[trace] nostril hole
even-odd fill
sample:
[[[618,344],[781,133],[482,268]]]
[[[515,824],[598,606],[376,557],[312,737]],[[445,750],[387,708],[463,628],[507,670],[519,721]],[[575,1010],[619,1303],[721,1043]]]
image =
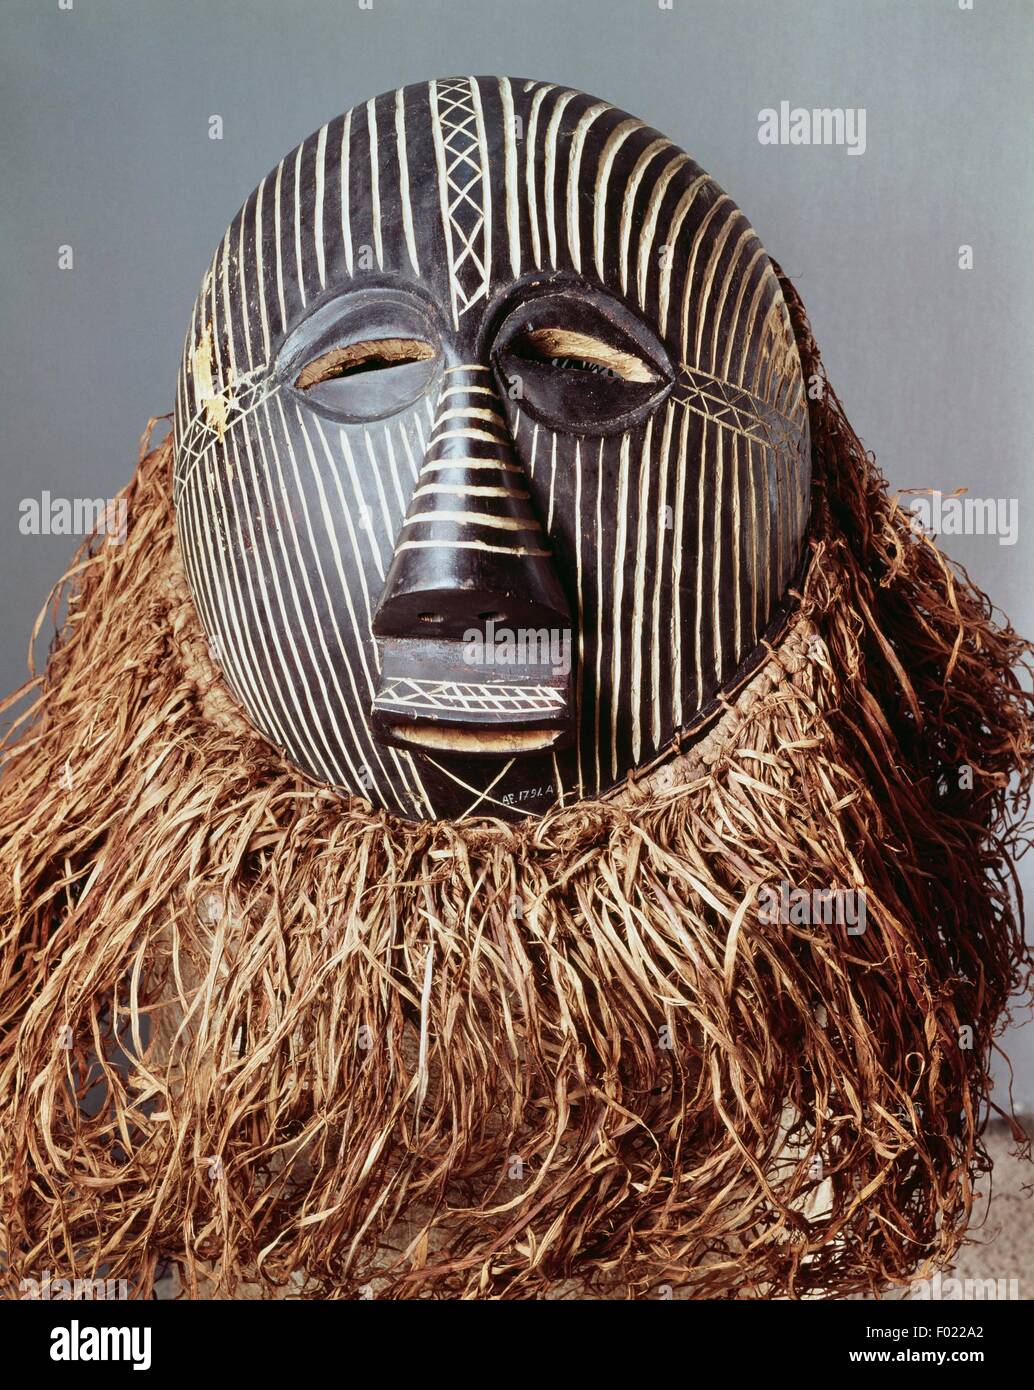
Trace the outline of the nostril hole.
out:
[[[477,614],[479,621],[487,622],[490,621],[499,622],[504,621],[504,615],[500,612],[488,611]]]
[[[424,612],[418,614],[419,621],[430,623],[439,623],[444,621],[443,615],[433,612]]]

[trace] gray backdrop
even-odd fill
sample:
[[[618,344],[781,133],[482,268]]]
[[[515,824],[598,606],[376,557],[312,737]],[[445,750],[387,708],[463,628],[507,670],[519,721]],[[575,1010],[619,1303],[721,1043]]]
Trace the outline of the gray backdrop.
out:
[[[171,409],[177,359],[200,278],[224,229],[246,195],[285,152],[335,113],[384,90],[436,75],[495,72],[542,78],[584,89],[635,113],[685,147],[732,195],[803,293],[829,372],[853,423],[895,486],[955,489],[1018,501],[1019,543],[1003,546],[995,536],[962,536],[947,545],[1023,631],[1034,634],[1034,597],[1026,525],[1034,494],[1029,472],[1032,275],[1030,141],[1034,5],[1025,0],[857,0],[619,0],[371,0],[165,0],[0,0],[1,301],[0,689],[21,683],[30,625],[76,543],[67,537],[21,535],[19,503],[25,498],[112,496],[132,472],[137,437],[148,416]],[[757,113],[786,99],[793,107],[865,107],[867,149],[857,158],[841,147],[761,145]],[[1020,1103],[1034,1109],[1034,1028],[1010,1037]],[[61,246],[73,247],[74,268],[59,269]],[[223,140],[208,138],[213,114],[223,118]],[[972,246],[973,269],[958,268],[962,245]]]

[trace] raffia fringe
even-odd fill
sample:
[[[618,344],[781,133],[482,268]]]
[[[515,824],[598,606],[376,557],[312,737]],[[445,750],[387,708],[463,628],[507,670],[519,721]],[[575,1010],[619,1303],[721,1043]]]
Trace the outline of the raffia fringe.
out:
[[[984,1155],[993,1040],[1031,975],[1014,878],[1031,778],[1031,651],[929,539],[915,537],[828,387],[812,406],[816,483],[810,554],[790,626],[757,675],[701,737],[614,798],[559,808],[538,822],[408,825],[307,783],[245,727],[211,667],[179,574],[169,496],[170,442],[147,453],[127,490],[127,542],[85,550],[67,579],[68,612],[27,720],[11,733],[0,794],[0,1238],[11,1284],[44,1271],[126,1278],[147,1297],[158,1262],[174,1261],[187,1292],[233,1293],[244,1279],[264,1295],[494,1297],[645,1296],[666,1285],[691,1297],[869,1293],[950,1260],[965,1232]],[[762,885],[863,890],[867,928],[764,923],[758,910]],[[807,377],[822,369],[799,304],[788,286]]]

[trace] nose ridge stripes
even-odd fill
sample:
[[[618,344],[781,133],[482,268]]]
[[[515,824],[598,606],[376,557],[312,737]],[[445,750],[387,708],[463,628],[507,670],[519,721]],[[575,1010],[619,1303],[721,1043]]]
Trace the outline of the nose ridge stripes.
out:
[[[551,554],[547,538],[532,504],[522,466],[517,460],[501,400],[488,367],[466,364],[447,369],[423,466],[396,548],[396,553],[420,549],[467,549],[505,556],[540,558]]]
[[[438,611],[446,627],[437,629],[439,636],[467,631],[481,608],[501,609],[515,621],[566,626],[570,621],[568,604],[552,561],[550,544],[534,503],[528,477],[514,447],[502,400],[489,367],[470,362],[446,369],[422,465],[398,538],[373,627],[378,636],[428,636],[418,631],[422,611]]]

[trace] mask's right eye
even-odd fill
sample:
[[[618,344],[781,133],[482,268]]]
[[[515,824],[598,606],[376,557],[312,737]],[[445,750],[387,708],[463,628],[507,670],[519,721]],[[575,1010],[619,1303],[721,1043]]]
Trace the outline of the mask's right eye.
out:
[[[393,292],[373,289],[324,306],[295,329],[285,342],[279,357],[279,372],[285,383],[319,411],[352,421],[370,421],[399,413],[429,391],[440,368],[440,352],[436,336],[422,305]]]
[[[417,339],[385,338],[356,343],[334,348],[313,359],[302,368],[294,384],[299,390],[309,390],[327,382],[369,371],[384,371],[432,359],[436,355],[432,345]]]

